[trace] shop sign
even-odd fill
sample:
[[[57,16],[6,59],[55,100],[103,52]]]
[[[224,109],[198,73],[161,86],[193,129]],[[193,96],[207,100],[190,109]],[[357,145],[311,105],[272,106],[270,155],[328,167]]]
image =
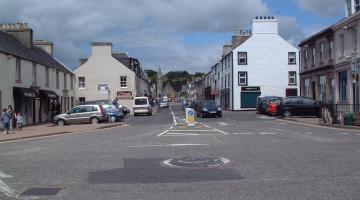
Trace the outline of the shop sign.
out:
[[[122,100],[129,100],[133,99],[132,91],[118,91],[117,94],[117,99]]]
[[[27,97],[35,98],[36,96],[34,93],[24,92],[24,96]]]
[[[260,87],[243,87],[242,86],[241,91],[248,92],[257,91],[255,92],[260,91]]]

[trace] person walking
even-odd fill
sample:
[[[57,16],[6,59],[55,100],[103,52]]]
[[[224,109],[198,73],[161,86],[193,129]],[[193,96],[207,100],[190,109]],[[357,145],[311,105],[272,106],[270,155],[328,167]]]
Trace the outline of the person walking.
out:
[[[10,131],[12,131],[14,127],[15,123],[13,122],[15,121],[14,110],[13,110],[11,105],[9,105],[8,108],[8,112],[10,116],[9,127]]]
[[[9,113],[8,113],[6,108],[4,108],[2,113],[1,115],[1,119],[3,126],[3,127],[5,131],[4,133],[7,134],[9,133],[10,117]]]
[[[19,112],[16,117],[16,121],[18,130],[21,131],[24,124],[24,119],[21,113],[22,112]]]

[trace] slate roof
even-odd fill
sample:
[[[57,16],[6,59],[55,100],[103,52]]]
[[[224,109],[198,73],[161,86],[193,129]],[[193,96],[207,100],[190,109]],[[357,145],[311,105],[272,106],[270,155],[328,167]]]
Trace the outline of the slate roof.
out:
[[[0,31],[0,52],[1,52],[15,56],[20,58],[38,63],[46,66],[51,67],[63,72],[70,73],[74,73],[66,67],[50,55],[40,48],[35,46],[31,47],[33,48],[28,48],[22,43],[13,36],[3,31]]]
[[[131,68],[131,58],[125,53],[112,53],[112,55],[113,57],[124,65],[128,67],[130,70]]]

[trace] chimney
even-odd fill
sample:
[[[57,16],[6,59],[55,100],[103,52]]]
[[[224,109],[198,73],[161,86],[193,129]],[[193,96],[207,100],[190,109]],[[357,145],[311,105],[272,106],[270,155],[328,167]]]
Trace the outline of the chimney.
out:
[[[93,42],[91,43],[92,49],[92,56],[112,56],[112,43],[106,42]]]
[[[236,30],[238,31],[234,31],[234,33],[232,37],[232,49],[233,49],[244,43],[245,41],[251,37],[251,31],[249,30]]]
[[[223,46],[223,50],[222,57],[223,57],[228,54],[228,53],[232,51],[232,45],[230,44],[224,44]]]
[[[80,64],[81,65],[85,64],[88,60],[87,58],[86,58],[81,58],[80,60],[79,58]]]
[[[31,48],[32,48],[33,42],[33,30],[29,28],[28,29],[27,23],[18,23],[14,24],[8,23],[10,24],[0,24],[0,30],[6,32],[11,35],[12,35],[25,45],[26,47]]]
[[[253,34],[278,34],[278,20],[274,18],[276,17],[270,16],[259,16],[261,17],[256,17],[256,18],[252,20],[252,30]]]
[[[42,40],[35,40],[33,44],[35,44],[33,45],[42,49],[47,53],[52,56],[53,56],[53,43],[48,41]]]

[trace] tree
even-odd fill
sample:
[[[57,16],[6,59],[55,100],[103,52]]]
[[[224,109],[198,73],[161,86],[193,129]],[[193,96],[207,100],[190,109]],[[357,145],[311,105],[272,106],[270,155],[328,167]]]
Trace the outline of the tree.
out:
[[[192,76],[197,77],[201,77],[205,75],[205,74],[201,72],[197,72]]]
[[[145,70],[145,71],[148,76],[150,80],[151,85],[152,84],[156,84],[157,80],[157,72],[153,70]]]

